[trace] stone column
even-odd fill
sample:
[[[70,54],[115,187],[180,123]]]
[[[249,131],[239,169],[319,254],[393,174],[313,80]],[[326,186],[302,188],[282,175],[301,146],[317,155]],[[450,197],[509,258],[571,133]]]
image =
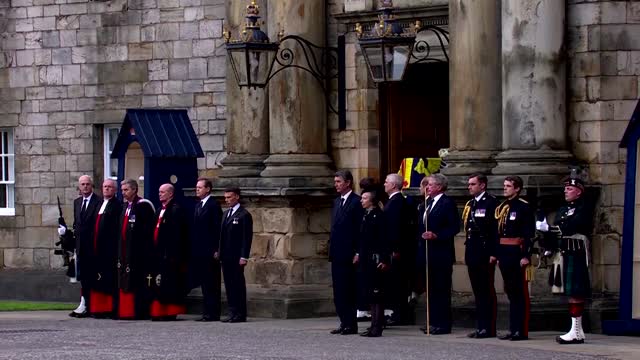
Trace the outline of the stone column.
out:
[[[266,169],[260,174],[264,177],[316,177],[329,176],[333,173],[327,168],[331,161],[327,154],[327,132],[326,105],[323,92],[319,82],[310,74],[302,70],[289,68],[276,75],[269,83],[269,117],[270,155],[265,161]],[[274,39],[281,30],[286,34],[298,35],[319,46],[325,46],[325,0],[279,0],[268,2],[268,26],[270,38]],[[289,39],[280,46],[291,48],[294,53],[294,61],[304,64],[304,55],[301,48]]]
[[[450,153],[444,158],[448,165],[444,172],[448,175],[466,175],[476,171],[488,171],[494,164],[491,157],[501,149],[500,54],[500,10],[499,1],[449,0],[450,53],[449,57],[450,91]]]
[[[568,172],[567,163],[571,156],[566,150],[566,77],[565,54],[565,2],[553,0],[502,0],[502,100],[503,152],[496,156],[498,166],[492,171],[496,174],[562,174]]]
[[[257,177],[264,168],[263,162],[269,153],[269,118],[268,89],[239,88],[229,61],[227,61],[226,89],[227,93],[227,127],[226,134],[228,155],[222,162],[223,168],[220,173],[220,177]],[[245,26],[246,6],[248,2],[244,0],[229,0],[227,4],[225,25],[232,33],[235,38]],[[261,20],[266,20],[267,14],[266,0],[256,2],[260,7]],[[263,31],[267,31],[263,26]]]

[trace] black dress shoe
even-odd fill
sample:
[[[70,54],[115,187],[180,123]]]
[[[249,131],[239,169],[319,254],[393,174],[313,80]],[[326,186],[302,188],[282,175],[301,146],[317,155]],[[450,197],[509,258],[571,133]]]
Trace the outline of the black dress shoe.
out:
[[[369,330],[360,334],[360,336],[367,337],[381,337],[382,335],[382,331],[380,330]]]
[[[450,334],[452,330],[448,329],[436,327],[435,327],[430,332],[431,335],[439,335]]]
[[[357,334],[358,332],[356,327],[344,327],[341,333],[339,334],[344,335],[348,335]]]
[[[194,321],[203,322],[207,322],[220,321],[220,318],[218,317],[204,316]]]
[[[468,334],[467,337],[472,338],[481,339],[493,337],[493,336],[490,335],[486,329],[481,329],[479,330],[475,330],[477,331]]]
[[[220,321],[224,323],[229,323],[233,318],[233,316],[230,316],[222,320]]]
[[[330,334],[341,334],[344,329],[344,327],[343,326],[339,326],[339,327],[330,331]]]
[[[498,335],[498,339],[503,340],[510,340],[512,337],[512,333],[510,332],[508,332],[506,333],[499,336]]]
[[[520,332],[516,331],[518,332],[513,333],[510,339],[512,341],[519,341],[528,340],[528,337],[523,335]]]
[[[242,323],[247,321],[246,318],[247,317],[233,317],[227,322],[230,323]]]

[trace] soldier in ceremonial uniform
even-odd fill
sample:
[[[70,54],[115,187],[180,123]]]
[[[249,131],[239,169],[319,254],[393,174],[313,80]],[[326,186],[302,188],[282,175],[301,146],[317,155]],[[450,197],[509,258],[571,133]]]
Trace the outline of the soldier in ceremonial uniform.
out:
[[[153,205],[149,200],[140,198],[138,194],[138,183],[132,179],[127,179],[121,182],[121,191],[125,201],[120,219],[119,232],[117,270],[118,274],[118,319],[143,319],[148,318],[149,310],[149,296],[146,286],[147,278],[145,280],[147,265],[148,244],[152,243],[155,221],[155,210]]]
[[[114,296],[116,292],[116,271],[118,240],[118,226],[122,209],[122,203],[115,196],[117,189],[117,184],[114,180],[108,179],[102,183],[103,200],[99,209],[95,225],[93,245],[87,259],[91,265],[89,276],[92,280],[90,292],[89,311],[92,316],[98,318],[112,317],[114,309]]]
[[[484,174],[476,173],[468,177],[468,191],[473,198],[467,202],[464,208],[462,218],[466,235],[465,248],[465,262],[467,266],[469,277],[476,303],[477,329],[467,336],[471,338],[487,338],[496,336],[496,296],[494,284],[495,270],[495,260],[498,242],[497,231],[497,222],[494,215],[498,202],[494,196],[486,192],[487,178]]]
[[[507,198],[496,208],[495,217],[498,222],[498,230],[499,242],[497,254],[497,258],[502,275],[505,289],[510,303],[510,331],[500,337],[500,339],[516,341],[528,339],[528,327],[530,302],[526,274],[526,268],[530,263],[531,243],[535,230],[535,218],[534,213],[527,201],[519,197],[524,182],[517,176],[506,176],[503,185],[504,196]]]
[[[163,321],[176,320],[177,315],[186,313],[186,308],[184,301],[187,291],[188,226],[186,214],[180,205],[175,202],[173,184],[162,184],[159,189],[159,199],[162,207],[157,209],[156,224],[153,236],[153,243],[150,247],[151,251],[148,255],[150,259],[146,277],[146,284],[152,296],[150,313],[152,321]]]
[[[584,343],[585,336],[582,326],[582,314],[584,309],[585,299],[590,297],[591,291],[589,274],[588,270],[589,242],[588,236],[593,232],[593,207],[585,201],[583,196],[584,190],[584,183],[578,177],[569,177],[564,183],[564,193],[566,204],[557,211],[555,223],[560,229],[562,238],[558,239],[556,258],[561,261],[554,261],[554,267],[552,268],[550,281],[552,286],[560,287],[560,292],[569,297],[569,312],[572,318],[572,325],[569,332],[556,338],[557,342],[561,344],[575,344]],[[563,265],[557,266],[559,262]]]

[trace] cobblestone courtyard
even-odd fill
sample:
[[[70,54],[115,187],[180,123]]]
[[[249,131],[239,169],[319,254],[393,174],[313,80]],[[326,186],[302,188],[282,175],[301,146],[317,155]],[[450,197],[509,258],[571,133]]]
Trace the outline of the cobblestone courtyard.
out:
[[[427,337],[419,333],[416,327],[404,327],[386,331],[382,338],[373,339],[356,336],[336,336],[327,333],[335,324],[335,320],[330,318],[290,320],[254,319],[242,324],[202,323],[192,321],[195,317],[186,315],[185,320],[171,323],[133,322],[68,318],[66,312],[14,312],[0,314],[0,359],[177,359],[380,359],[514,359],[524,356],[537,359],[640,359],[640,345],[636,338],[608,337],[601,335],[590,335],[588,345],[558,347],[553,341],[554,333],[533,333],[530,341],[514,343],[491,339],[480,341],[465,338],[466,329],[455,329],[452,335]]]

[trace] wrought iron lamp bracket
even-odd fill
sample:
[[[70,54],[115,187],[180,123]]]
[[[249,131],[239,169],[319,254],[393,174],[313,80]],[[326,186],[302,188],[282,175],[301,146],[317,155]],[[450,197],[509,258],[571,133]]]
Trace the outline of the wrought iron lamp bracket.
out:
[[[339,36],[338,41],[338,47],[323,47],[316,45],[308,40],[296,35],[289,35],[282,37],[279,41],[279,48],[275,56],[275,61],[271,72],[267,78],[266,83],[282,71],[289,68],[293,68],[302,70],[313,76],[319,83],[323,91],[326,101],[328,109],[333,113],[339,116],[344,116],[344,110],[341,105],[341,100],[344,96],[345,67],[344,48],[344,36]],[[338,80],[338,103],[336,107],[331,100],[331,82],[334,78]],[[282,46],[287,43],[293,44],[287,47]]]
[[[432,56],[432,45],[428,42],[424,40],[420,40],[416,41],[411,57],[414,61],[411,63],[434,62],[449,62],[449,58],[447,50],[447,47],[449,43],[449,32],[441,27],[439,26],[430,24],[422,25],[420,21],[417,21],[414,28],[416,35],[422,32],[430,32],[434,34],[438,40],[439,46],[445,58],[445,60]]]

